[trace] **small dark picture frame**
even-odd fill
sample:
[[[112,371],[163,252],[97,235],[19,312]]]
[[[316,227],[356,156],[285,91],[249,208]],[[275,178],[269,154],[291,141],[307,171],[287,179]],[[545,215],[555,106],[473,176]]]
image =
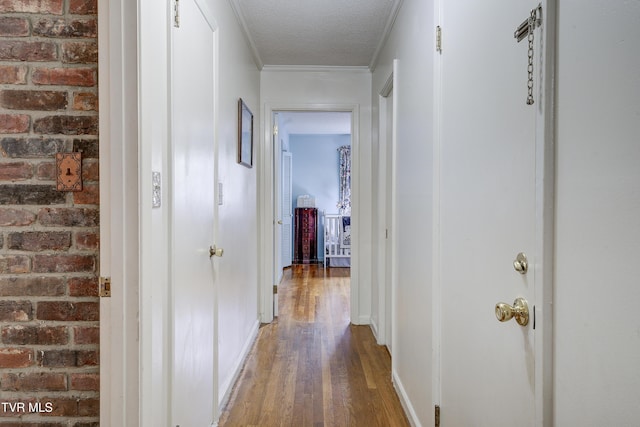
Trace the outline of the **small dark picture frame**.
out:
[[[238,163],[252,169],[253,163],[253,115],[244,101],[240,98],[238,102]]]

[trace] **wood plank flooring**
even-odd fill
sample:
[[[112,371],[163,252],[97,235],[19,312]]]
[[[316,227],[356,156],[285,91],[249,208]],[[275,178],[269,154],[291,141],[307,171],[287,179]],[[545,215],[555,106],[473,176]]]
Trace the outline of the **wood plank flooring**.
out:
[[[292,426],[296,427],[345,426],[372,426],[397,427],[409,425],[390,379],[390,358],[386,348],[377,345],[369,327],[349,324],[349,269],[343,268],[324,269],[315,265],[297,265],[285,271],[285,278],[279,288],[279,319],[262,327],[229,400],[223,411],[219,425],[224,427],[239,426]]]

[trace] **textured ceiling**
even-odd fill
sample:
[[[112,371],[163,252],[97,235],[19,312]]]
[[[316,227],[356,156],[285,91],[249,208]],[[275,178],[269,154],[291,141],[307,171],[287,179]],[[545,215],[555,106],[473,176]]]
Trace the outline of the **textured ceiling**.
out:
[[[247,38],[259,67],[266,65],[285,66],[373,66],[379,50],[386,38],[397,13],[401,0],[230,0]]]

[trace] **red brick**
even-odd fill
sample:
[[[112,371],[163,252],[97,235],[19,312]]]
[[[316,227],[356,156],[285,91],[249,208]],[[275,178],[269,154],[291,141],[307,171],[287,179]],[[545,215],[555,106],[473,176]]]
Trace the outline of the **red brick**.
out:
[[[85,250],[90,249],[97,250],[99,247],[99,234],[94,232],[76,232],[76,248],[81,250]]]
[[[12,12],[33,13],[37,13],[61,15],[63,12],[63,0],[0,0],[0,12]]]
[[[95,373],[80,373],[76,374],[70,374],[70,390],[89,391],[99,391],[99,374]]]
[[[0,208],[0,227],[15,226],[25,226],[30,225],[34,223],[36,219],[36,215],[32,212],[23,209],[7,208]]]
[[[86,344],[99,344],[100,338],[100,331],[99,327],[92,327],[78,326],[73,328],[74,340],[75,344],[79,345]]]
[[[37,85],[55,85],[78,86],[91,87],[96,86],[96,70],[93,68],[36,68],[32,76],[32,82]]]
[[[29,131],[30,119],[29,115],[21,114],[16,115],[4,114],[0,114],[0,133],[6,134],[17,133],[24,133]]]
[[[14,232],[8,234],[8,248],[14,250],[29,251],[33,252],[49,250],[66,251],[71,247],[71,232],[67,231],[59,231],[61,232],[48,231],[44,232],[37,231],[33,232]]]
[[[73,152],[81,151],[83,160],[90,159],[90,158],[95,159],[99,158],[99,143],[98,139],[73,139]]]
[[[30,260],[28,256],[22,255],[0,255],[0,272],[12,274],[21,274],[28,273],[30,269]]]
[[[26,76],[28,68],[25,66],[0,65],[0,84],[20,84],[22,85],[26,84]]]
[[[58,53],[56,44],[53,42],[30,41],[0,40],[0,60],[9,61],[26,61],[37,62],[54,61],[58,59]]]
[[[42,208],[38,214],[38,219],[41,224],[45,226],[83,227],[95,227],[99,225],[99,209],[83,208]]]
[[[92,64],[98,62],[98,45],[94,42],[64,42],[61,47],[62,51],[62,56],[61,58],[63,63],[76,64]]]
[[[43,91],[21,90],[4,90],[0,92],[0,105],[6,109],[19,110],[30,110],[49,111],[66,109],[68,102],[67,93],[58,91]]]
[[[37,303],[37,313],[36,315],[38,320],[71,321],[99,321],[99,303],[95,302],[78,302],[74,303],[66,301],[42,301]]]
[[[21,417],[24,415],[22,411],[18,410],[16,404],[18,403],[22,403],[28,408],[30,404],[34,404],[37,400],[33,398],[27,398],[15,399],[17,398],[7,399],[6,398],[1,400],[4,402],[8,402],[11,406],[7,405],[6,411],[2,407],[3,411],[0,414],[1,417]],[[62,427],[64,426],[57,425],[41,424],[29,423],[22,421],[16,422],[2,422],[0,426],[5,427]]]
[[[44,413],[41,415],[46,416],[71,417],[77,417],[78,411],[78,399],[73,397],[69,398],[60,398],[54,397],[52,398],[41,398],[41,402],[51,402],[53,409],[53,411],[49,413]]]
[[[45,205],[62,204],[66,202],[66,193],[57,191],[53,185],[5,185],[0,183],[0,205]]]
[[[17,158],[21,159],[32,158],[45,158],[53,160],[56,153],[63,151],[65,146],[63,139],[41,137],[37,138],[21,138],[7,137],[0,139],[0,148],[2,151],[2,155],[11,158]]]
[[[97,14],[97,0],[70,0],[69,13],[76,14],[81,14],[85,15],[92,14]]]
[[[89,350],[68,350],[45,350],[37,352],[40,366],[51,368],[96,366],[99,364],[99,355],[97,351]]]
[[[79,111],[98,111],[98,99],[97,95],[93,93],[83,92],[75,92],[73,96],[73,109]]]
[[[12,17],[0,17],[0,36],[13,37],[21,37],[28,36],[30,32],[29,22],[26,18]]]
[[[0,321],[12,322],[23,321],[28,321],[32,319],[32,306],[30,302],[26,301],[12,301],[0,300]]]
[[[99,160],[83,160],[82,170],[82,174],[83,180],[90,181],[99,181]]]
[[[26,180],[32,178],[33,174],[33,167],[30,163],[22,162],[16,162],[14,163],[4,163],[0,164],[0,181],[15,181]]]
[[[99,184],[84,184],[82,191],[75,192],[73,193],[74,201],[75,205],[98,205],[100,200],[99,195]]]
[[[36,119],[33,126],[34,132],[42,134],[55,134],[72,135],[97,134],[98,130],[98,116],[48,116],[42,118]]]
[[[75,19],[71,20],[63,18],[57,18],[53,19],[47,18],[43,18],[34,23],[33,28],[33,35],[36,36],[60,38],[97,38],[97,21],[95,18],[89,19]]]
[[[66,288],[64,280],[58,277],[47,277],[29,276],[27,277],[21,276],[17,277],[0,278],[0,296],[60,296],[66,294]]]
[[[95,272],[96,262],[95,256],[91,255],[65,254],[53,254],[51,255],[35,255],[33,259],[33,264],[32,271],[38,273],[56,273],[79,272]]]
[[[17,325],[13,326],[7,326],[3,327],[1,333],[3,344],[22,345],[66,345],[69,341],[69,337],[68,328],[63,326],[28,326]]]
[[[43,373],[37,373],[19,374],[9,373],[3,374],[0,380],[0,389],[4,391],[20,391],[24,392],[43,391],[67,391],[67,379],[65,374],[55,373]]]
[[[95,417],[99,415],[99,399],[81,399],[78,403],[78,416],[83,417]]]
[[[99,293],[98,290],[98,277],[75,277],[69,279],[69,295],[75,297],[97,297]]]
[[[36,176],[39,180],[52,181],[56,181],[56,166],[54,162],[44,162],[37,165],[36,172]]]
[[[33,365],[34,360],[32,350],[28,349],[6,348],[0,348],[0,368],[24,368]]]

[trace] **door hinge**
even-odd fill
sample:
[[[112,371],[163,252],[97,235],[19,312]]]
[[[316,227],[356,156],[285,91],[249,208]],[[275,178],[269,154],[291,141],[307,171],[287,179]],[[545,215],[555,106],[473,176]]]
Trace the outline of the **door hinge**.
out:
[[[99,296],[102,297],[111,297],[111,278],[109,277],[100,277],[99,282]]]
[[[385,229],[385,239],[388,239],[389,237],[389,230],[387,229]]]
[[[273,128],[273,134],[274,136],[278,135],[278,131],[279,131],[278,125],[274,125]]]
[[[442,53],[442,33],[441,28],[442,27],[438,26],[436,28],[436,50],[438,53]]]
[[[435,405],[435,427],[440,427],[440,407],[439,405]]]
[[[273,293],[274,295],[277,294],[277,290],[278,286],[277,285],[273,285]]]
[[[178,28],[180,27],[180,23],[179,4],[179,0],[174,0],[174,27]]]

